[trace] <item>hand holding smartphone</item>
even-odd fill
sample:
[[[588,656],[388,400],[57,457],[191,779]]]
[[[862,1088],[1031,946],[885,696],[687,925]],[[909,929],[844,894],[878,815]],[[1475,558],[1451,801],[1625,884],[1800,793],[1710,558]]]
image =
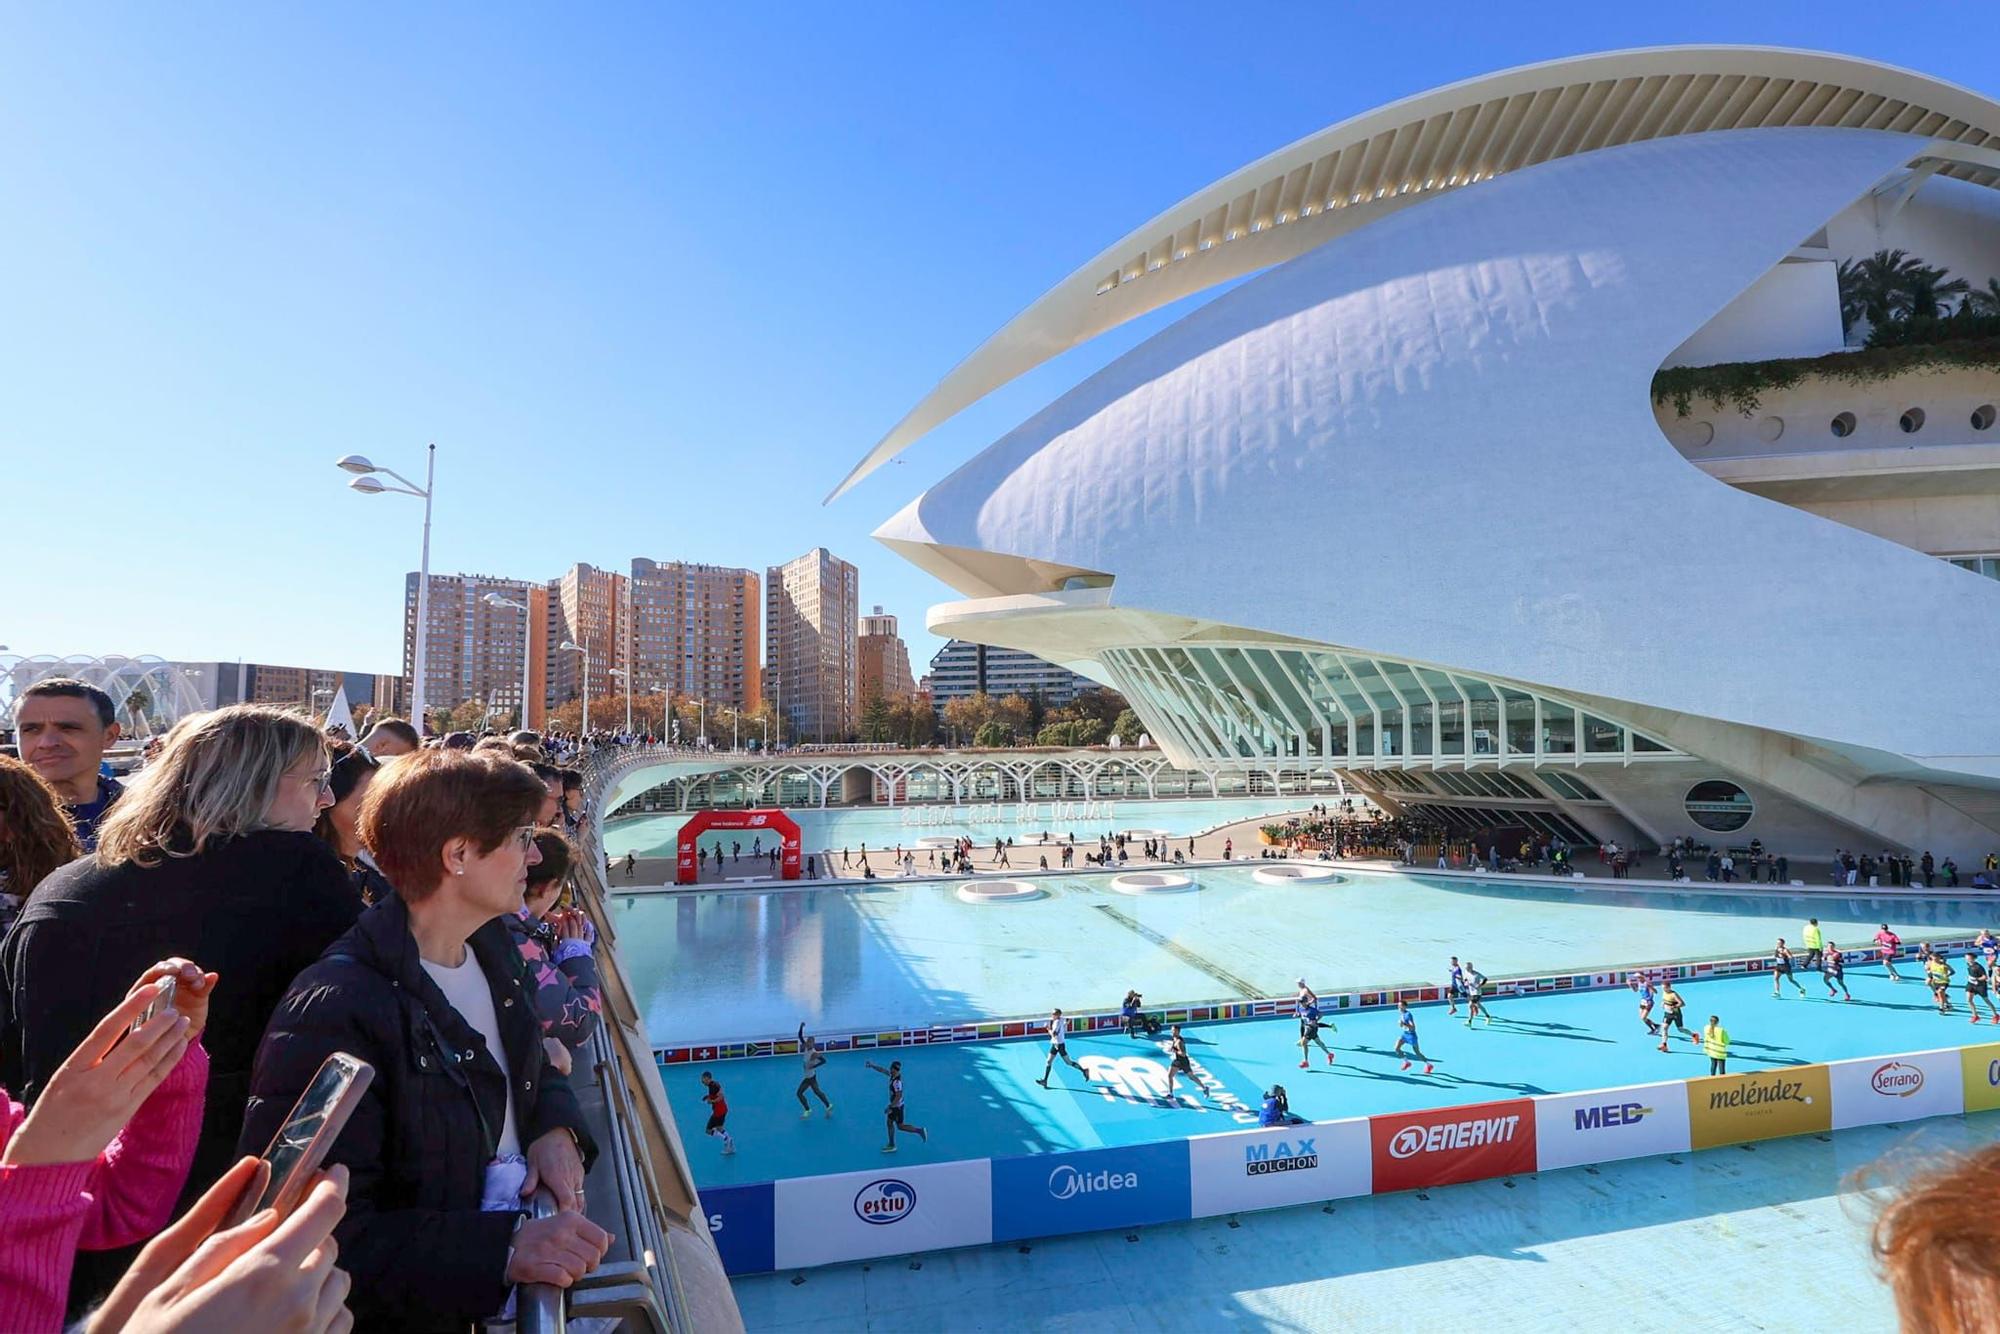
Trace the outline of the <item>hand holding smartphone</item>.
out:
[[[226,1227],[236,1226],[264,1209],[275,1209],[282,1218],[301,1202],[329,1151],[373,1080],[374,1067],[345,1052],[336,1052],[327,1057],[263,1153],[258,1173],[243,1193]]]
[[[171,973],[157,980],[154,996],[133,1020],[127,1032],[134,1033],[159,1014],[174,1007],[178,983],[177,977]]]

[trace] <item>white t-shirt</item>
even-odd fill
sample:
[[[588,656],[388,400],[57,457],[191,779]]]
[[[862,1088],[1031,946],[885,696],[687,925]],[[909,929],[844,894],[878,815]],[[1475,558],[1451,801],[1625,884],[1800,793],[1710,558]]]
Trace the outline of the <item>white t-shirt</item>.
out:
[[[506,1113],[496,1152],[498,1156],[521,1155],[511,1076],[490,988],[476,956],[468,946],[464,960],[457,968],[450,968],[422,959],[422,966],[453,1007],[484,1040],[488,1051],[501,1068],[507,1090]]]
[[[1066,1041],[1067,1025],[1066,1018],[1053,1016],[1048,1026],[1048,1035],[1051,1046],[1063,1045]]]

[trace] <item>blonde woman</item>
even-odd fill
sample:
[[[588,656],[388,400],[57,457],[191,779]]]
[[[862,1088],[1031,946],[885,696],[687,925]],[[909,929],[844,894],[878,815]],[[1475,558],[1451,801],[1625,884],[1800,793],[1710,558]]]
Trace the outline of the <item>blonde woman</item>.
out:
[[[320,731],[295,713],[248,704],[192,716],[170,731],[159,759],[132,783],[100,827],[97,852],[52,874],[40,884],[0,951],[0,980],[12,1021],[0,1049],[0,1079],[31,1107],[52,1074],[145,968],[163,957],[195,958],[222,978],[204,1044],[211,1061],[203,1129],[182,1205],[194,1200],[233,1163],[251,1063],[266,1022],[294,976],[348,927],[360,912],[358,896],[339,858],[311,831],[319,811],[331,803],[326,749]],[[116,1274],[87,1276],[80,1265],[77,1278],[102,1290]]]

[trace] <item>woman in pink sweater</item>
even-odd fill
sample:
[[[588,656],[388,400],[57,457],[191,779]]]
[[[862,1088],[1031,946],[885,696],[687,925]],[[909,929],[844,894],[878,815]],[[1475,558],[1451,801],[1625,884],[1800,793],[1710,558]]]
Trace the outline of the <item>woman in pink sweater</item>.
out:
[[[187,1178],[202,1117],[209,1058],[198,1042],[215,976],[179,958],[154,965],[52,1076],[31,1113],[0,1091],[0,1330],[60,1331],[73,1258],[78,1249],[110,1249],[142,1241],[164,1228]],[[156,995],[156,982],[171,973],[177,980],[175,1003],[129,1034],[129,1027]]]

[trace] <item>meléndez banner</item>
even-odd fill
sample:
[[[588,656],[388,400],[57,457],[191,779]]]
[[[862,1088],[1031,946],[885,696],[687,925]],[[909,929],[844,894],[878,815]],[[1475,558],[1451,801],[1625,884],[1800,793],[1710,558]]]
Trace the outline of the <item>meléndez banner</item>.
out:
[[[1690,1144],[1689,1111],[1683,1080],[1582,1093],[1544,1096],[1534,1099],[1536,1166],[1543,1171],[1689,1150]]]
[[[1837,1129],[1961,1113],[1966,1101],[1960,1054],[1954,1049],[1883,1057],[1862,1058],[1828,1063],[1832,1105],[1832,1128]]]
[[[996,1242],[1190,1218],[1189,1159],[1185,1140],[1126,1147],[992,1160],[992,1235]]]
[[[775,1184],[775,1261],[783,1269],[986,1243],[992,1240],[991,1174],[987,1160],[924,1164],[898,1164],[875,1171],[781,1180]]]
[[[1969,1112],[2000,1109],[2000,1043],[1986,1043],[1960,1049],[1964,1111]]]
[[[1372,1147],[1372,1189],[1377,1193],[1439,1185],[1535,1171],[1537,1167],[1533,1101],[1523,1098],[1421,1111],[1378,1115],[1369,1118]]]
[[[1371,1188],[1371,1143],[1367,1118],[1350,1119],[1203,1136],[1189,1140],[1192,1211],[1196,1217],[1314,1202],[1369,1193]]]
[[[1728,1144],[1831,1130],[1832,1101],[1827,1066],[1814,1064],[1694,1078],[1686,1081],[1691,1144],[1695,1150]]]

